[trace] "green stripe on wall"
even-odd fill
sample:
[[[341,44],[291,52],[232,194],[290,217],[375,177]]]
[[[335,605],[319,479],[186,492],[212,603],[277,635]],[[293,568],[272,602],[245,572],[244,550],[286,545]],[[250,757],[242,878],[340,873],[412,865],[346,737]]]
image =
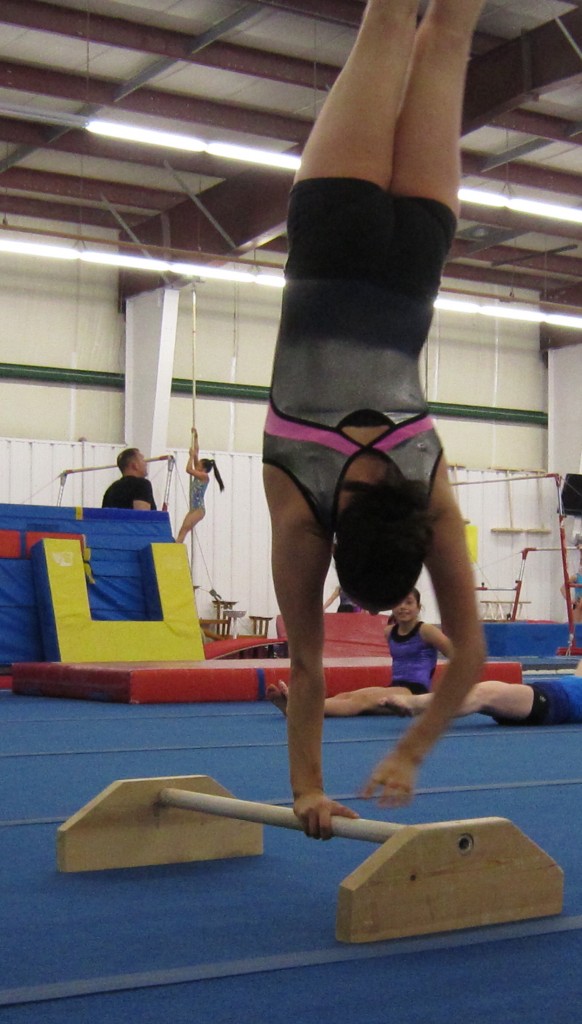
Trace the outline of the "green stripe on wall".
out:
[[[107,388],[120,390],[124,388],[124,374],[99,371],[5,363],[0,363],[0,379],[82,386],[92,388]],[[480,421],[485,422],[535,426],[547,428],[548,418],[545,412],[538,411],[443,403],[429,403],[429,411],[437,417]],[[196,395],[200,397],[255,402],[268,402],[269,388],[262,386],[198,380],[196,384]],[[192,396],[192,382],[187,379],[173,378],[172,385],[172,394]]]

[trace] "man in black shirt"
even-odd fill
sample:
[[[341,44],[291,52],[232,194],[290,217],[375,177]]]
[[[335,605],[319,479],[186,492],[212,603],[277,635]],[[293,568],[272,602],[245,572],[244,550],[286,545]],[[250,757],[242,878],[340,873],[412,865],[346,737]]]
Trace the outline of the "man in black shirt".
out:
[[[120,453],[117,459],[117,464],[122,476],[107,489],[103,497],[102,508],[119,508],[149,511],[156,510],[156,506],[151,483],[147,480],[148,466],[143,454],[136,448],[129,448]]]

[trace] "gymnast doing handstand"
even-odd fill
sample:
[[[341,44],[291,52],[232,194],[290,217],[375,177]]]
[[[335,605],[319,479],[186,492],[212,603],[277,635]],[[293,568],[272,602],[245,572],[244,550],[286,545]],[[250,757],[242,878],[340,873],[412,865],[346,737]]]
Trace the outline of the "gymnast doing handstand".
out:
[[[413,795],[417,769],[480,676],[484,650],[462,520],[449,484],[447,470],[420,383],[418,362],[430,325],[444,261],[455,231],[460,170],[459,141],[465,78],[471,40],[484,0],[431,0],[418,28],[418,0],[369,0],[354,48],[327,97],[307,143],[291,195],[288,218],[289,257],[264,440],[265,486],[272,521],[274,582],[289,641],[291,668],[287,726],[294,809],[309,836],[329,838],[331,815],[356,816],[353,811],[325,796],[320,753],[325,694],[323,667],[323,589],[334,545],[339,584],[358,604],[373,612],[394,607],[411,590],[425,564],[430,574],[445,630],[455,649],[433,703],[374,770],[364,791],[385,806],[405,804]]]

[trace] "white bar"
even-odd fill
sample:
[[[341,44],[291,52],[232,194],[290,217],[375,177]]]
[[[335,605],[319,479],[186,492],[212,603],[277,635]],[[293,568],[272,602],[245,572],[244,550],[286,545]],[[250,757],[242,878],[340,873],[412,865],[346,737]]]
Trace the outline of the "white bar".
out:
[[[113,464],[93,466],[71,469],[67,469],[62,471],[61,475],[69,475],[108,469],[118,469],[117,463]],[[167,461],[173,458],[173,456],[167,455],[147,458],[143,461],[150,463],[160,461]]]
[[[172,806],[214,815],[302,831],[301,824],[292,809],[273,805],[187,791],[174,788],[166,788],[160,791],[159,803],[165,806]],[[383,843],[406,826],[393,823],[362,819],[351,819],[333,815],[331,820],[333,836],[377,843]]]

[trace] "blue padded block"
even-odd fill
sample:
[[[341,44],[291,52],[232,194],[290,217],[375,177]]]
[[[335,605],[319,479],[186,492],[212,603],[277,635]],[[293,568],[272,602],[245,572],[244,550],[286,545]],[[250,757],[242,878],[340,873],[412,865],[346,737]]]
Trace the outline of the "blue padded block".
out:
[[[78,519],[65,521],[53,520],[43,517],[42,519],[36,518],[27,520],[25,528],[27,532],[69,533],[73,533],[84,534],[83,521]]]
[[[8,519],[12,522],[16,521],[25,523],[32,520],[44,519],[57,520],[70,522],[72,520],[77,521],[77,507],[50,506],[38,505],[0,504],[0,518],[4,518]]]
[[[150,617],[143,608],[129,608],[124,610],[118,609],[112,609],[98,608],[92,611],[92,618],[96,621],[128,621],[132,622],[139,621],[151,621]]]
[[[97,520],[83,520],[84,531],[93,538],[116,536],[134,536],[146,543],[154,539],[164,542],[173,542],[168,520],[149,522],[149,515],[147,523],[142,521],[114,520],[109,521]]]
[[[103,557],[99,554],[91,556],[90,564],[91,570],[95,578],[104,577],[115,577],[141,579],[141,568],[135,552],[131,554],[135,556],[133,560],[121,559],[117,560],[112,558]]]
[[[138,618],[143,619],[147,617],[146,606],[141,579],[118,577],[99,576],[95,578],[95,583],[90,585],[88,589],[89,601],[93,617],[97,618],[97,611],[101,614],[108,612],[119,614],[123,618],[130,619],[136,617],[128,610],[133,609],[139,612]]]
[[[146,521],[146,513],[130,509],[100,508],[83,508],[83,517],[88,520],[99,520],[110,521],[119,520],[137,523]],[[147,513],[147,522],[152,524],[161,523],[165,523],[169,526],[169,514],[165,511],[152,511]]]
[[[37,610],[33,608],[14,608],[0,607],[0,664],[7,664],[25,661],[41,661],[45,658],[41,627]]]
[[[152,550],[151,548],[146,548],[140,554],[140,562],[142,573],[143,590],[148,619],[152,621],[162,621],[163,617]]]
[[[129,565],[140,565],[139,554],[142,548],[137,551],[131,549],[113,550],[103,547],[90,547],[92,565],[94,559],[99,561],[101,565],[111,564],[118,565],[122,563]],[[147,544],[142,546],[147,548]]]
[[[150,530],[145,536],[143,530],[136,533],[125,531],[121,532],[112,530],[105,532],[100,531],[96,533],[90,530],[85,530],[85,536],[91,551],[98,551],[111,552],[114,557],[120,552],[127,551],[138,551],[156,541],[166,542],[166,537],[158,538]]]
[[[0,559],[0,607],[36,608],[36,597],[31,565],[28,559]]]
[[[531,656],[554,656],[558,647],[566,646],[568,642],[568,624],[542,624],[522,622],[508,622],[506,623],[484,623],[484,628],[488,657],[511,657],[516,655]],[[581,632],[578,643],[582,638]]]
[[[49,579],[44,548],[44,544],[40,543],[33,546],[30,553],[30,561],[32,566],[42,640],[43,654],[38,660],[57,661],[61,660]],[[28,658],[19,660],[33,660]]]

